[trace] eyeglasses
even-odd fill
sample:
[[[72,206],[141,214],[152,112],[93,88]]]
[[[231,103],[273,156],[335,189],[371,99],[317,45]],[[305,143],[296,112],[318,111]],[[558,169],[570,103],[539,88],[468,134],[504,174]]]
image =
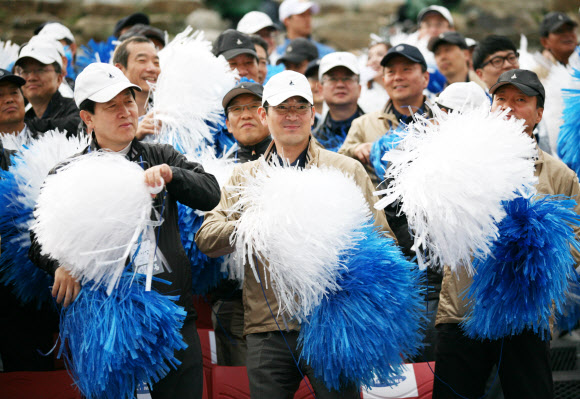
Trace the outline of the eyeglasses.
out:
[[[261,102],[253,102],[248,104],[231,106],[227,108],[228,113],[233,115],[236,116],[240,115],[246,109],[253,113],[257,111],[257,109],[261,106]]]
[[[495,68],[501,68],[506,60],[510,63],[510,64],[515,65],[519,58],[519,54],[520,53],[516,52],[515,53],[511,53],[504,57],[500,56],[497,56],[492,58],[486,62],[484,62],[481,66],[481,68],[485,67],[486,65],[490,64]]]
[[[323,83],[329,83],[330,85],[334,85],[338,84],[339,81],[343,83],[343,84],[347,84],[357,82],[359,81],[358,76],[354,75],[346,77],[340,77],[328,76],[323,78]]]
[[[29,76],[33,74],[37,76],[41,76],[47,73],[51,72],[55,72],[54,68],[48,67],[50,66],[45,66],[45,67],[34,69],[24,69],[20,67],[16,67],[15,69],[15,73],[20,76],[24,78],[26,78]]]
[[[311,109],[312,105],[308,104],[304,104],[290,105],[283,103],[276,106],[268,106],[268,108],[274,109],[278,114],[283,115],[288,115],[293,109],[296,114],[303,115],[307,114]]]

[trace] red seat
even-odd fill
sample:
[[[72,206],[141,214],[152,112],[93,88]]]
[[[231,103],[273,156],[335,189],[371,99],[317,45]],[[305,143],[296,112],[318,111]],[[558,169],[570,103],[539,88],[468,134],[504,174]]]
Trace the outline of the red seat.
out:
[[[434,370],[434,362],[428,363],[419,363],[407,364],[407,369],[403,375],[399,384],[389,387],[376,387],[367,391],[363,391],[363,399],[398,399],[402,398],[425,399],[431,399],[432,397],[434,375],[432,369]]]
[[[0,373],[0,396],[4,399],[28,399],[32,398],[55,399],[81,399],[81,394],[73,385],[73,381],[66,371],[62,370],[57,371],[39,372],[14,372]]]

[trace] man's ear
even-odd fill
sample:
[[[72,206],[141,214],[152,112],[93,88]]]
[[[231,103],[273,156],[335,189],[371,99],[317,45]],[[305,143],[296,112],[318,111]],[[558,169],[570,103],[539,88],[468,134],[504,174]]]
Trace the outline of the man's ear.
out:
[[[83,121],[87,126],[88,133],[94,129],[94,115],[89,112],[85,110],[81,110],[80,112],[80,116]]]
[[[263,126],[267,127],[268,126],[267,121],[267,117],[266,119],[267,114],[266,109],[262,106],[258,108],[258,115]]]
[[[124,73],[126,72],[126,68],[121,64],[120,63],[116,63],[115,66],[116,67],[122,71]]]
[[[544,108],[540,107],[541,108],[537,108],[537,111],[538,115],[536,119],[536,124],[540,123],[540,120],[541,122],[543,116]]]

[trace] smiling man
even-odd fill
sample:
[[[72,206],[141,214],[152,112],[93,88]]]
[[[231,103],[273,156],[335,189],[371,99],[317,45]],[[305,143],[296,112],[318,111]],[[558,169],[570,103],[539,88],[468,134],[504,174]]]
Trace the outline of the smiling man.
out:
[[[550,12],[544,18],[540,26],[540,41],[544,49],[542,53],[552,64],[559,63],[563,65],[568,65],[569,58],[575,50],[578,43],[578,38],[576,32],[576,28],[578,24],[564,13],[560,12]]]
[[[437,338],[435,372],[438,377],[434,383],[433,398],[456,398],[459,394],[463,397],[476,398],[484,395],[485,387],[493,365],[496,363],[505,399],[528,398],[553,398],[553,384],[550,363],[550,342],[542,340],[539,335],[529,329],[519,334],[506,337],[502,340],[484,341],[467,338],[460,325],[469,309],[469,304],[462,297],[464,289],[472,282],[466,272],[454,273],[446,267],[441,292],[441,299],[437,315]],[[489,89],[493,96],[492,111],[510,109],[508,117],[525,120],[525,133],[532,137],[534,128],[542,119],[545,97],[544,88],[535,72],[519,69],[515,69],[501,74],[496,84]],[[536,188],[539,194],[560,195],[569,196],[577,202],[580,188],[576,174],[560,161],[538,149],[538,155],[535,161],[535,175],[539,179]],[[575,207],[576,214],[580,212],[580,205]],[[576,236],[580,230],[576,228]]]
[[[292,398],[302,378],[292,358],[299,359],[300,371],[308,376],[316,397],[322,399],[339,398],[360,399],[359,389],[355,386],[347,386],[340,392],[328,390],[322,381],[314,377],[313,371],[300,356],[300,348],[297,343],[300,326],[292,317],[283,313],[277,314],[279,306],[270,284],[258,284],[250,266],[246,264],[243,289],[245,334],[247,343],[247,368],[252,398]],[[356,161],[321,148],[311,138],[311,126],[314,120],[312,92],[305,76],[293,71],[283,71],[270,79],[263,89],[262,106],[258,111],[261,121],[269,128],[273,141],[264,155],[266,162],[278,157],[299,168],[320,167],[334,167],[352,176],[365,195],[378,227],[389,230],[383,214],[373,209],[376,199],[372,194],[372,185],[362,166]],[[224,187],[220,204],[213,211],[206,213],[204,222],[196,236],[196,241],[201,251],[211,256],[220,256],[234,251],[230,237],[239,221],[239,214],[230,212],[239,197],[233,195],[232,187],[246,185],[248,173],[256,173],[261,164],[259,160],[241,165],[235,169],[229,181]],[[259,265],[255,268],[264,280],[263,266]],[[279,331],[278,325],[287,327],[285,331]]]
[[[192,303],[192,280],[190,263],[182,247],[177,226],[177,201],[192,208],[206,211],[212,209],[219,201],[219,186],[214,176],[206,173],[201,165],[187,161],[185,157],[168,145],[141,143],[135,139],[138,109],[134,95],[135,90],[139,91],[140,87],[131,83],[118,68],[108,64],[95,63],[88,66],[77,78],[75,90],[75,101],[79,105],[81,117],[85,123],[92,140],[82,154],[94,151],[114,152],[138,164],[145,169],[144,184],[154,187],[162,177],[165,189],[154,199],[153,205],[156,212],[162,213],[163,223],[155,228],[158,239],[157,250],[164,256],[155,257],[155,277],[171,284],[153,281],[153,289],[165,295],[178,296],[176,303],[184,308],[187,314],[181,333],[188,347],[174,354],[182,363],[176,370],[172,369],[167,376],[154,384],[151,394],[152,398],[202,398],[203,377],[201,349],[195,323],[196,313]],[[44,255],[37,241],[32,236],[32,244],[29,255],[32,261],[55,278],[52,292],[58,303],[64,302],[67,307],[76,297],[82,288],[70,275],[66,269]],[[163,257],[167,266],[160,262]]]

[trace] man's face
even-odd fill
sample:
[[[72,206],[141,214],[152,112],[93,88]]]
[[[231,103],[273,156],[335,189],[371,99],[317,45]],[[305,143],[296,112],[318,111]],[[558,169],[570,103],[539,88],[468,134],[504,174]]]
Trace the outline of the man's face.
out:
[[[81,111],[81,117],[87,125],[89,131],[94,131],[98,141],[101,147],[110,149],[114,151],[118,151],[126,147],[134,139],[138,123],[138,108],[129,88],[120,93],[111,100],[105,103],[96,103],[95,108],[95,113],[91,114],[87,111]]]
[[[269,134],[267,127],[263,125],[258,114],[258,110],[261,105],[261,99],[257,96],[250,94],[241,94],[233,99],[228,105],[226,124],[228,130],[235,138],[239,143],[245,146],[255,145],[265,139]]]
[[[308,142],[311,131],[311,127],[314,122],[314,118],[315,110],[310,105],[306,99],[298,96],[294,96],[284,101],[277,106],[270,106],[267,112],[262,106],[259,110],[260,120],[267,126],[277,146],[286,147],[305,148]],[[303,112],[299,111],[297,107],[303,107]],[[283,109],[282,113],[279,109]]]
[[[286,27],[286,30],[293,33],[295,37],[302,37],[306,38],[310,36],[312,32],[312,28],[311,24],[312,16],[311,10],[310,9],[300,14],[296,14],[291,16],[287,18],[283,21]]]
[[[537,108],[537,97],[533,96],[528,96],[525,94],[515,86],[510,84],[507,84],[497,89],[494,94],[491,110],[494,111],[498,109],[503,110],[509,107],[511,109],[507,117],[513,117],[525,120],[525,130],[528,135],[533,136],[533,130],[536,124],[537,124],[541,121],[543,113],[543,108]]]
[[[148,82],[156,83],[159,75],[161,71],[159,63],[159,58],[157,54],[157,50],[153,44],[147,42],[143,43],[133,42],[128,44],[127,48],[129,55],[126,68],[119,64],[115,65],[121,69],[130,82],[139,86],[143,92],[147,92],[151,89]]]
[[[447,43],[442,43],[437,46],[434,53],[436,63],[438,68],[443,75],[447,77],[455,77],[462,76],[466,77],[468,73],[468,69],[467,65],[469,52],[460,48],[459,46]]]
[[[312,91],[314,104],[321,104],[325,101],[324,100],[322,93],[322,86],[321,86],[318,78],[317,75],[315,76],[311,76],[307,78],[310,85]]]
[[[545,38],[541,38],[541,42],[543,47],[551,52],[557,60],[566,62],[575,49],[578,44],[578,39],[573,25],[565,24],[558,29],[550,34]]]
[[[262,29],[255,33],[258,35],[267,42],[268,46],[268,55],[269,55],[273,52],[276,47],[276,42],[277,30],[268,27]]]
[[[427,87],[429,80],[429,76],[428,72],[422,72],[421,65],[410,60],[402,56],[396,56],[390,59],[384,70],[384,81],[386,90],[390,98],[398,105],[407,105],[412,104],[420,100],[423,96],[422,92]]]
[[[228,60],[229,65],[232,70],[237,69],[239,74],[240,78],[245,77],[248,79],[254,80],[255,82],[259,82],[259,70],[258,63],[257,59],[253,56],[249,54],[240,54]]]
[[[38,99],[50,99],[56,92],[61,83],[63,78],[61,74],[57,74],[53,65],[45,65],[34,59],[30,58],[24,58],[15,69],[15,73],[26,80],[26,84],[22,87],[22,91],[25,97],[30,101],[34,101]]]
[[[420,24],[419,31],[419,39],[425,39],[428,41],[432,38],[438,36],[442,33],[449,31],[451,28],[448,21],[442,16],[438,13],[434,12],[430,12],[423,18]]]
[[[7,124],[14,124],[23,122],[25,111],[24,98],[20,90],[19,86],[11,82],[0,82],[0,126]],[[13,133],[11,132],[3,132],[6,133]]]
[[[256,52],[258,56],[258,83],[263,84],[267,75],[267,72],[268,58],[267,54],[263,47],[256,44],[255,46]]]
[[[510,70],[519,68],[519,60],[515,58],[516,53],[512,50],[502,50],[494,53],[485,58],[483,63],[483,67],[476,70],[476,74],[484,81],[488,88],[491,88],[497,81],[500,75],[505,72]],[[501,60],[501,63],[499,67],[493,65],[494,60],[499,63],[497,60]],[[509,62],[506,57],[514,58],[514,63]]]
[[[322,93],[325,101],[329,107],[351,104],[356,104],[360,95],[361,90],[361,86],[358,82],[358,76],[348,69],[341,66],[332,69],[323,75],[322,80]]]

